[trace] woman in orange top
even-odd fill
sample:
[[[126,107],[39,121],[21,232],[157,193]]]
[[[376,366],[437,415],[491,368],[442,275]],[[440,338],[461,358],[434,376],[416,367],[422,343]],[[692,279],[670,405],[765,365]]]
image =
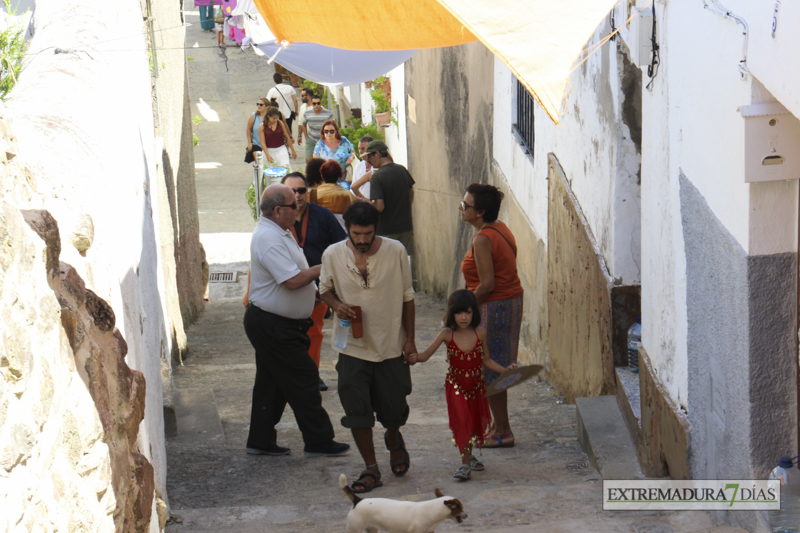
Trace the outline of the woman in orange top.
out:
[[[338,181],[345,175],[342,166],[334,159],[329,159],[320,167],[320,173],[323,179],[324,183],[317,188],[317,195],[316,203],[330,210],[336,217],[344,229],[343,213],[350,205],[354,200],[354,196],[347,190],[338,185]]]
[[[517,248],[515,238],[506,225],[497,218],[504,194],[492,185],[474,183],[469,185],[459,208],[462,220],[474,226],[479,231],[473,241],[473,245],[460,266],[468,289],[474,293],[480,307],[481,321],[480,327],[487,330],[487,347],[493,360],[505,369],[517,361],[523,306],[523,290],[517,273],[516,258]],[[503,392],[489,397],[489,405],[495,422],[494,433],[486,439],[484,447],[511,447],[515,444],[508,417],[507,393]],[[499,376],[495,372],[484,368],[484,378],[487,386]]]

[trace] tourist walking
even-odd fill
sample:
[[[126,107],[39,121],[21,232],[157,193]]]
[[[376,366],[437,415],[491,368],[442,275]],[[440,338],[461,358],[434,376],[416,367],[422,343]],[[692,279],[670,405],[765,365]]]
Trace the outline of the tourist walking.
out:
[[[304,454],[309,457],[341,455],[349,450],[350,445],[334,441],[334,431],[318,390],[319,374],[317,367],[308,355],[309,339],[307,332],[310,326],[316,291],[314,280],[319,277],[321,266],[309,267],[307,260],[289,230],[294,224],[297,205],[293,191],[285,185],[275,184],[267,188],[261,198],[261,216],[252,236],[250,254],[249,300],[244,318],[245,331],[256,352],[256,377],[253,392],[250,427],[246,448],[247,453],[258,455],[286,455],[291,449],[277,445],[276,427],[288,401],[304,440]]]
[[[337,123],[333,120],[329,120],[324,122],[321,129],[322,137],[317,143],[312,156],[326,160],[336,160],[344,170],[349,165],[355,157],[353,145],[348,138],[341,135]]]
[[[280,110],[284,117],[289,130],[290,136],[292,136],[292,124],[298,113],[298,104],[295,90],[291,85],[284,83],[282,74],[275,72],[273,78],[276,85],[270,89],[266,96],[268,100],[276,101]]]
[[[266,122],[266,116],[268,105],[268,101],[264,98],[259,98],[256,104],[256,111],[249,117],[246,129],[246,136],[248,144],[246,150],[245,163],[251,163],[255,161],[255,153],[262,151],[259,129],[262,123]]]
[[[304,131],[308,139],[306,144],[305,153],[307,162],[313,157],[316,144],[320,141],[322,125],[329,120],[334,120],[333,113],[322,106],[321,99],[318,95],[311,96],[311,108],[306,110],[301,118],[301,122],[304,126]]]
[[[267,121],[261,124],[259,131],[259,136],[262,148],[266,150],[267,159],[270,163],[274,163],[289,168],[290,166],[289,154],[287,147],[291,148],[292,158],[296,158],[296,153],[294,149],[293,142],[285,124],[280,121],[280,111],[275,107],[271,107],[266,111]]]
[[[384,442],[390,453],[390,469],[396,477],[406,474],[410,466],[410,460],[400,428],[406,423],[409,413],[407,398],[412,389],[410,371],[407,362],[408,355],[417,353],[414,334],[415,320],[414,293],[409,262],[403,246],[399,242],[375,235],[379,214],[372,204],[357,201],[346,210],[344,217],[349,239],[332,245],[323,254],[319,289],[323,300],[331,307],[339,319],[352,321],[357,318],[360,309],[362,335],[356,339],[351,328],[344,348],[333,348],[340,353],[336,367],[338,375],[338,391],[345,414],[341,424],[350,429],[366,466],[352,486],[354,492],[364,493],[382,485],[381,473],[375,453],[372,430],[376,419],[385,427]],[[334,320],[333,340],[339,335],[340,321]]]
[[[353,181],[350,188],[352,194],[359,198],[369,200],[370,196],[370,181],[373,171],[372,166],[363,159],[368,143],[375,139],[370,136],[362,136],[358,143],[358,152],[361,159],[354,169],[353,174]]]
[[[519,340],[523,309],[523,290],[518,276],[516,263],[517,247],[514,236],[505,224],[497,219],[503,196],[503,192],[491,185],[474,183],[469,185],[459,207],[462,220],[479,230],[461,266],[467,288],[473,292],[480,307],[481,322],[480,327],[487,330],[487,346],[490,350],[491,358],[502,367],[508,367],[517,362]],[[488,398],[494,421],[494,430],[483,446],[489,448],[514,446],[514,437],[508,417],[507,392],[503,391]],[[489,385],[498,378],[498,373],[486,367],[484,371],[485,383]]]

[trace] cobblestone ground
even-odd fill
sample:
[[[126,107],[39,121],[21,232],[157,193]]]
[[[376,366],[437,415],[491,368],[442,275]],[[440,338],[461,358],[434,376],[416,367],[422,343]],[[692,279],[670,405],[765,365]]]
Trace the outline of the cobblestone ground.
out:
[[[376,446],[385,484],[367,496],[415,500],[432,499],[435,487],[462,500],[469,517],[465,524],[444,523],[436,530],[451,531],[623,532],[654,533],[703,531],[713,526],[707,513],[684,513],[602,512],[601,507],[601,479],[577,441],[575,406],[567,404],[547,383],[531,380],[509,391],[512,426],[518,443],[514,448],[482,451],[486,469],[467,482],[455,481],[451,475],[460,462],[449,431],[443,385],[446,365],[442,348],[429,362],[412,367],[414,391],[409,398],[411,416],[403,431],[413,464],[407,476],[398,479],[389,474],[389,454],[382,446],[382,430],[376,430]],[[355,448],[347,455],[335,458],[304,459],[302,438],[288,407],[279,427],[279,444],[292,447],[292,455],[280,457],[250,456],[244,453],[255,369],[253,351],[243,332],[241,302],[231,298],[209,302],[205,316],[189,330],[189,354],[185,365],[176,369],[175,386],[178,391],[212,391],[222,428],[223,436],[180,435],[168,441],[168,491],[172,513],[183,522],[168,525],[168,533],[197,532],[308,532],[343,531],[350,504],[338,486],[338,475],[343,472],[351,481],[364,466]],[[336,376],[328,322],[320,374],[331,390],[321,394],[340,441],[354,444],[350,435],[338,422],[343,414],[336,390]],[[443,304],[420,293],[417,299],[417,345],[422,350],[438,333]]]

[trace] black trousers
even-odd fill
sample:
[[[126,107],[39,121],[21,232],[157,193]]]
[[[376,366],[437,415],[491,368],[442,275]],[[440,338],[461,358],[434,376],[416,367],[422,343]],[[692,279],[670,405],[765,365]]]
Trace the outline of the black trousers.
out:
[[[310,319],[300,320],[288,319],[262,310],[251,303],[244,314],[244,329],[256,352],[256,376],[253,394],[250,426],[247,447],[266,449],[276,444],[277,433],[275,429],[288,402],[292,409],[306,445],[326,445],[334,439],[334,431],[329,417],[322,405],[322,399],[319,390],[319,371],[308,353],[310,342],[307,332],[312,322]]]

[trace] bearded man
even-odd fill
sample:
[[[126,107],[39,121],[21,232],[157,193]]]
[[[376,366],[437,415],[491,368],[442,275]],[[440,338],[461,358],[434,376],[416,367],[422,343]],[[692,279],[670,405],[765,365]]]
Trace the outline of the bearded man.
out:
[[[364,493],[382,485],[380,471],[375,454],[372,432],[376,417],[386,430],[384,440],[390,455],[390,468],[395,477],[404,475],[410,467],[410,459],[399,428],[406,423],[409,413],[407,398],[412,389],[408,356],[416,353],[414,292],[407,253],[401,242],[385,237],[375,236],[380,213],[371,203],[357,202],[348,207],[343,216],[349,239],[330,245],[323,254],[319,290],[323,301],[330,306],[340,319],[353,320],[357,315],[352,306],[360,306],[363,335],[356,339],[350,331],[345,349],[333,346],[339,353],[337,365],[339,396],[345,412],[341,425],[350,429],[367,468],[352,485],[353,492]],[[336,340],[340,324],[336,319],[332,338]]]

